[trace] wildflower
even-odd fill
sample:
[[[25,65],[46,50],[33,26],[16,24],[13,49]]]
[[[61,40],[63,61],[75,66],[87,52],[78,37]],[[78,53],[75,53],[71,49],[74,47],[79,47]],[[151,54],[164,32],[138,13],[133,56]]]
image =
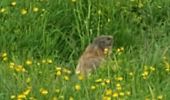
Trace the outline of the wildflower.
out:
[[[128,96],[132,93],[130,91],[126,91],[126,95]]]
[[[119,94],[120,96],[124,96],[126,94],[124,92],[120,92]]]
[[[152,72],[156,70],[155,67],[151,66],[150,69]]]
[[[105,48],[104,51],[105,56],[107,53],[108,55],[108,50],[109,52],[108,48]]]
[[[40,66],[40,62],[37,62],[37,65]]]
[[[76,2],[76,0],[72,0],[72,2]]]
[[[69,79],[69,77],[68,76],[64,76],[64,80],[68,81]]]
[[[146,70],[142,73],[143,79],[146,79],[149,74],[150,73]]]
[[[119,53],[124,51],[124,49],[125,48],[121,47],[117,49],[118,54]]]
[[[38,12],[39,11],[38,7],[34,7],[33,10],[33,12]]]
[[[111,100],[111,97],[107,96],[104,96],[102,100]]]
[[[157,96],[157,98],[158,100],[162,100],[163,99],[163,95],[161,95]]]
[[[17,97],[14,95],[13,95],[9,98],[14,99]]]
[[[22,94],[20,94],[16,97],[20,100],[20,99],[23,100],[21,99],[26,99],[26,95]]]
[[[14,1],[12,2],[11,3],[12,6],[16,6],[16,1]]]
[[[57,97],[53,97],[52,100],[58,100]]]
[[[56,71],[61,71],[61,67],[56,67]]]
[[[13,69],[15,65],[12,61],[9,65],[10,68]]]
[[[118,81],[122,81],[123,79],[124,78],[120,76],[115,79]]]
[[[15,67],[15,70],[18,72],[25,72],[26,71],[24,67],[21,65],[19,65]]]
[[[119,90],[123,89],[122,88],[120,84],[118,82],[116,85],[116,89]]]
[[[64,67],[63,72],[67,74],[71,74],[71,71],[65,68]]]
[[[29,97],[29,100],[38,100],[34,97]]]
[[[30,83],[31,79],[29,76],[26,80],[26,83]]]
[[[140,3],[139,1],[138,7],[141,8],[144,6],[141,1]]]
[[[78,84],[75,85],[75,90],[78,91],[81,89],[80,85]]]
[[[22,9],[21,12],[22,15],[26,15],[27,14],[27,10],[26,9]]]
[[[81,73],[80,75],[79,73],[78,78],[80,81],[84,79],[84,77]]]
[[[7,10],[5,8],[1,8],[0,11],[0,13],[3,13]]]
[[[129,75],[132,76],[135,74],[132,72],[130,72]]]
[[[60,89],[55,89],[55,92],[58,93],[60,92]]]
[[[96,86],[92,85],[91,88],[91,90],[95,90],[96,88]]]
[[[47,95],[48,94],[48,90],[47,90],[43,88],[42,89],[41,87],[40,92],[42,95]]]
[[[4,56],[3,61],[7,61],[8,59],[9,58],[5,57]]]
[[[94,81],[97,83],[99,83],[103,81],[102,79],[98,79]]]
[[[101,82],[101,85],[104,86],[107,84],[105,82]]]
[[[30,92],[32,88],[30,87],[29,86],[27,90],[22,93],[26,96],[30,93]]]
[[[105,81],[107,84],[111,83],[111,80],[109,79],[105,79]]]
[[[112,95],[112,90],[110,89],[108,89],[105,91],[105,95],[110,96],[108,95]]]
[[[115,92],[111,95],[115,98],[118,97],[118,93],[116,92]]]
[[[53,62],[51,59],[47,59],[47,63],[50,64],[54,63]]]
[[[108,22],[110,22],[112,20],[108,18]]]
[[[7,53],[5,51],[2,55],[3,59],[5,57],[7,57]]]
[[[57,71],[56,75],[59,76],[61,76],[61,71]]]
[[[98,10],[98,14],[101,15],[102,11],[101,13],[101,10]]]
[[[70,95],[69,100],[73,100],[75,99],[71,96]]]
[[[45,64],[46,62],[45,58],[44,60],[43,58],[42,63]]]
[[[28,65],[32,65],[32,61],[31,60],[27,60],[25,63]]]

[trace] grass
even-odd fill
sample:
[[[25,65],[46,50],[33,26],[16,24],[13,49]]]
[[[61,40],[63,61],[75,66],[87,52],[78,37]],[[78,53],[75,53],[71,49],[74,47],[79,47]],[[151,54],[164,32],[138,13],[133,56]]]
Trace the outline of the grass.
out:
[[[153,0],[155,1],[147,0],[104,0],[85,0],[1,0],[0,5],[0,77],[0,100],[7,100],[12,99],[17,100],[56,100],[60,99],[69,100],[111,100],[109,99],[118,100],[170,100],[170,77],[169,79],[170,71],[170,32],[170,0]],[[75,75],[74,70],[79,57],[87,45],[91,42],[93,38],[102,34],[109,34],[114,36],[113,53],[101,67],[88,78],[86,79],[79,75]]]

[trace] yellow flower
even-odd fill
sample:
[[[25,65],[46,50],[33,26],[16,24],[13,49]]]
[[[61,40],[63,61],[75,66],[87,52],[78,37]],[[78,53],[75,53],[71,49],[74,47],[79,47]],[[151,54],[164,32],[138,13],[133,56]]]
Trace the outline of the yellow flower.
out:
[[[91,88],[91,90],[95,90],[96,88],[96,86],[92,85]]]
[[[2,57],[7,57],[7,53],[6,52],[2,54]]]
[[[42,63],[45,64],[46,62],[45,58],[44,60],[43,58]]]
[[[106,48],[104,50],[104,54],[107,55],[109,50],[110,49]]]
[[[150,73],[146,70],[142,73],[143,79],[146,79],[149,74]]]
[[[156,70],[155,67],[151,66],[150,69],[151,71],[155,71]]]
[[[116,92],[115,92],[111,95],[115,98],[118,97],[118,93]]]
[[[13,69],[15,65],[12,61],[9,65],[10,68]]]
[[[57,71],[56,74],[57,76],[61,76],[61,71]]]
[[[103,81],[102,79],[98,79],[94,81],[97,83],[99,83]]]
[[[130,72],[129,75],[132,76],[135,74],[132,72]]]
[[[69,96],[69,100],[73,100],[75,99],[71,96],[70,98]]]
[[[69,79],[69,77],[68,76],[64,76],[64,80],[68,81]]]
[[[84,78],[84,76],[80,74],[79,73],[78,78],[79,80],[83,80]]]
[[[39,8],[38,7],[34,7],[33,10],[33,12],[38,12],[39,10]]]
[[[102,11],[101,13],[101,10],[98,10],[98,14],[101,15]]]
[[[61,67],[56,67],[56,71],[61,71]]]
[[[52,59],[47,59],[47,63],[50,64],[54,63],[53,62]]]
[[[24,67],[21,65],[19,65],[15,67],[15,70],[18,72],[25,72],[26,71]]]
[[[102,100],[112,100],[111,97],[108,96],[104,96]]]
[[[115,79],[118,81],[122,81],[123,79],[124,78],[120,76]]]
[[[32,65],[32,61],[31,60],[27,60],[25,63],[28,65]]]
[[[31,79],[29,76],[26,80],[26,83],[30,83]]]
[[[17,99],[22,99],[20,100],[25,99],[26,99],[26,96],[23,94],[19,94],[17,97]]]
[[[102,87],[103,86],[106,86],[106,83],[105,82],[101,82]]]
[[[157,98],[158,100],[162,100],[163,99],[163,95],[159,95]]]
[[[30,87],[29,86],[27,90],[22,93],[26,96],[30,93],[30,92],[32,88]]]
[[[14,99],[17,97],[14,95],[13,95],[9,98]]]
[[[110,89],[108,89],[105,91],[105,95],[110,96],[108,95],[112,95],[112,90]]]
[[[72,0],[72,2],[76,2],[76,0]]]
[[[26,9],[22,9],[21,12],[22,15],[26,15],[27,14],[27,10]]]
[[[0,13],[3,13],[7,10],[5,8],[1,8],[0,11]]]
[[[47,90],[43,88],[42,89],[41,87],[40,92],[42,95],[47,95],[48,94],[48,90]]]
[[[4,56],[3,61],[7,61],[8,59],[9,58],[5,57]]]
[[[122,90],[122,88],[120,84],[118,82],[116,85],[116,89],[118,90]]]
[[[124,96],[126,94],[124,92],[120,92],[119,94],[120,96]]]
[[[14,1],[12,2],[11,3],[12,6],[16,6],[16,1]]]
[[[67,74],[71,74],[71,71],[65,68],[64,67],[63,72]]]
[[[55,89],[55,92],[58,93],[60,92],[60,89]]]
[[[126,91],[126,95],[128,96],[132,94],[131,93],[130,91]]]
[[[105,81],[107,84],[111,83],[111,80],[109,79],[105,79]]]
[[[75,85],[75,90],[78,91],[81,89],[80,85],[78,84]]]
[[[53,97],[52,100],[58,100],[57,97]]]

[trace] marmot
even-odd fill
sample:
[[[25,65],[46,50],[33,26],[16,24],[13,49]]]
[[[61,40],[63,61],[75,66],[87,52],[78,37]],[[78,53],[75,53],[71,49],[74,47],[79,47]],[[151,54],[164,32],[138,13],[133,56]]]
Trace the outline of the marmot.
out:
[[[76,67],[76,71],[77,75],[78,73],[83,75],[87,75],[88,74],[92,71],[99,67],[101,62],[105,59],[106,54],[107,54],[111,53],[112,49],[112,47],[113,37],[109,35],[101,35],[103,36],[99,36],[94,39],[92,43],[88,45],[84,52],[79,59],[78,64]]]

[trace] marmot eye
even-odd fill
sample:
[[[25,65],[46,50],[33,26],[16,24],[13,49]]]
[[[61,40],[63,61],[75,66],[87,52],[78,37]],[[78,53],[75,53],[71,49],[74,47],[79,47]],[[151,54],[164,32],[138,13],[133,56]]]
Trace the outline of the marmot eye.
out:
[[[111,38],[107,38],[107,40],[111,40]]]

